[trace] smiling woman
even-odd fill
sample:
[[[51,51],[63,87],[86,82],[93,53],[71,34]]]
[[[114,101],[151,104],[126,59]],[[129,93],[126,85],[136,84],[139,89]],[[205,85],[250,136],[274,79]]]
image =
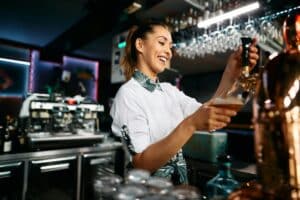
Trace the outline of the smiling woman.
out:
[[[129,33],[126,43],[125,55],[122,61],[122,66],[124,66],[125,74],[128,81],[133,74],[136,68],[138,68],[137,64],[138,56],[142,56],[144,58],[139,60],[143,63],[139,63],[139,67],[150,77],[155,78],[156,73],[162,72],[166,68],[170,67],[170,60],[172,56],[171,47],[172,49],[172,40],[170,31],[168,25],[158,22],[153,23],[153,25],[149,26],[138,27],[134,26]],[[161,62],[158,65],[154,62]]]
[[[236,111],[231,108],[223,108],[212,106],[210,101],[204,104],[199,103],[193,98],[186,95],[175,87],[168,83],[160,83],[158,79],[158,74],[170,67],[170,61],[172,57],[172,40],[169,27],[163,23],[150,21],[133,28],[129,33],[126,42],[125,55],[122,62],[128,82],[122,85],[117,93],[113,104],[110,113],[113,119],[112,128],[113,133],[122,137],[129,149],[132,159],[131,165],[136,168],[140,168],[148,170],[154,175],[171,179],[174,184],[179,184],[188,183],[187,176],[187,167],[183,157],[181,148],[191,137],[196,130],[200,130],[209,131],[219,129],[224,127],[229,123],[232,116],[236,115]],[[241,69],[240,57],[242,51],[237,51],[230,58],[215,96],[229,89]],[[249,49],[249,60],[252,60],[251,65],[254,66],[258,57],[256,48],[252,45]]]

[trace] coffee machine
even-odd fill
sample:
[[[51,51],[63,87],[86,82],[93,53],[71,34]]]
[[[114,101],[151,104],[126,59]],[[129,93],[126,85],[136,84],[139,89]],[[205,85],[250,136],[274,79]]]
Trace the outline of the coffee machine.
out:
[[[20,118],[26,119],[26,126],[25,130],[27,146],[32,149],[49,149],[70,147],[91,145],[103,141],[104,135],[100,133],[99,121],[99,117],[104,110],[104,106],[94,102],[90,101],[79,100],[75,98],[68,97],[68,98],[58,96],[50,100],[48,95],[44,94],[33,94],[24,101],[21,111]]]

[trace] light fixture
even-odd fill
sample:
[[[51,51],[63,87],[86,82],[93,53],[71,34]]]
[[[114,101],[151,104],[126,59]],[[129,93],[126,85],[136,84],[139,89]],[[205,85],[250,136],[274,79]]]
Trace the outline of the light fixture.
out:
[[[135,12],[140,9],[141,9],[142,5],[139,3],[135,1],[131,3],[125,10],[125,11],[127,14],[131,14]]]
[[[193,0],[183,0],[186,2],[199,9],[203,11],[204,11],[205,7],[202,5],[200,5],[199,1]]]
[[[126,47],[126,41],[123,41],[118,43],[118,48],[121,49]]]
[[[30,64],[30,62],[26,61],[24,61],[12,59],[0,57],[0,61],[5,62],[16,64],[26,65],[29,66]]]
[[[229,19],[236,17],[242,14],[244,14],[259,8],[259,6],[260,6],[258,2],[255,2],[250,4],[233,10],[223,14],[213,17],[203,21],[199,22],[197,26],[199,27],[197,28],[206,28],[213,24]]]

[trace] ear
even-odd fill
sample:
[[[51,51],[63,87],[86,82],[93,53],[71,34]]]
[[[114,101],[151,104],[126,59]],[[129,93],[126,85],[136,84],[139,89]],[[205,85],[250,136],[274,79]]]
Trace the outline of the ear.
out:
[[[143,52],[144,47],[143,40],[141,38],[137,38],[135,42],[135,46],[137,51],[139,52]]]

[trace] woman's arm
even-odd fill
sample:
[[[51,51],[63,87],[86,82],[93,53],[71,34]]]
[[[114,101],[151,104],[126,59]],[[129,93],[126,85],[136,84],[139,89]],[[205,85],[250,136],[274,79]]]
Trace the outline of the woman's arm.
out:
[[[196,111],[181,122],[168,136],[161,140],[148,146],[145,150],[140,153],[135,154],[133,157],[133,167],[145,169],[153,172],[161,167],[169,161],[182,147],[190,138],[196,130],[202,130],[207,131],[216,130],[225,127],[230,121],[231,117],[236,116],[236,110],[215,107],[210,105],[210,101],[204,104]],[[241,57],[242,49],[240,48],[229,57],[227,65],[219,85],[214,96],[215,97],[225,93],[230,89],[234,81],[241,74]],[[258,58],[255,38],[249,50],[249,60],[251,69],[255,66]]]
[[[227,93],[236,79],[240,76],[242,70],[241,57],[242,52],[242,48],[241,46],[238,50],[231,54],[228,60],[227,65],[225,69],[218,87],[213,97],[213,98],[221,96]],[[258,50],[256,47],[256,43],[257,43],[256,39],[253,39],[251,46],[249,48],[249,57],[250,69],[253,69],[256,64],[259,57],[258,54]]]
[[[133,156],[133,167],[145,169],[153,172],[161,167],[169,161],[182,147],[190,138],[196,130],[209,130],[218,129],[226,126],[230,122],[230,118],[236,114],[235,110],[217,108],[204,104],[195,112],[180,123],[168,136],[161,140],[148,146],[144,151]]]

